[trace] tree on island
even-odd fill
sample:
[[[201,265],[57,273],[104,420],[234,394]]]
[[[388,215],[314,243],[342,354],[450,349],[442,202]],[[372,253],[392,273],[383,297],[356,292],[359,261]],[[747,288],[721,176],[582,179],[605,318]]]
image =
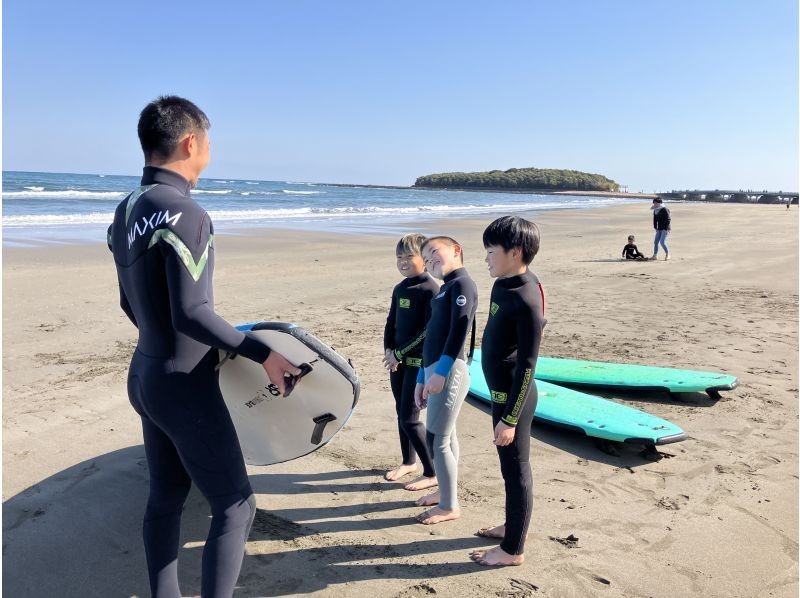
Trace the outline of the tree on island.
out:
[[[512,168],[505,171],[496,170],[470,173],[458,172],[433,174],[422,176],[416,179],[413,187],[454,188],[483,188],[506,189],[606,191],[619,192],[619,184],[602,175],[562,169]]]

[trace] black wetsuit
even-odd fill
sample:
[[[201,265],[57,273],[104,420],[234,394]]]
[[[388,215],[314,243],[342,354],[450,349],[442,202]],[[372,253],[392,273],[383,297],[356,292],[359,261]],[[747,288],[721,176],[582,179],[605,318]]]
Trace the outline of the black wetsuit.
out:
[[[472,325],[477,307],[477,287],[465,268],[461,267],[454,270],[444,277],[442,286],[431,302],[431,316],[426,329],[427,331],[423,349],[423,366],[427,367],[438,361],[436,373],[445,377],[456,358],[465,359],[465,340]]]
[[[645,259],[645,256],[640,252],[635,244],[629,243],[624,246],[622,253],[622,256],[626,259]]]
[[[118,207],[107,236],[114,257],[120,286],[121,307],[138,329],[138,343],[129,369],[128,390],[130,402],[141,418],[150,478],[150,491],[144,519],[144,540],[152,593],[157,597],[179,597],[177,570],[181,510],[193,481],[210,503],[212,519],[203,554],[202,597],[231,596],[241,567],[246,539],[255,513],[255,504],[235,430],[219,389],[216,371],[219,348],[262,363],[271,352],[266,345],[236,330],[214,312],[212,282],[214,263],[213,227],[208,215],[189,195],[190,183],[174,171],[145,166],[140,188],[129,195]]]
[[[419,368],[422,363],[422,351],[425,335],[425,327],[430,315],[430,300],[438,293],[439,285],[427,272],[418,276],[405,279],[394,287],[392,296],[391,305],[384,332],[384,349],[391,349],[401,365],[396,371],[390,373],[391,387],[396,403],[401,451],[404,465],[413,465],[416,461],[414,454],[418,455],[423,466],[423,475],[430,478],[435,475],[431,456],[426,443],[425,426],[419,419],[420,412],[414,401],[414,392]]]
[[[544,294],[541,286],[534,274],[529,271],[522,275],[497,280],[493,285],[489,315],[481,346],[481,364],[492,399],[493,427],[501,420],[507,425],[517,427],[513,441],[509,446],[497,447],[506,493],[505,537],[500,545],[505,552],[513,555],[522,554],[532,511],[533,498],[530,459],[530,430],[537,402],[537,393],[534,377],[544,319]]]

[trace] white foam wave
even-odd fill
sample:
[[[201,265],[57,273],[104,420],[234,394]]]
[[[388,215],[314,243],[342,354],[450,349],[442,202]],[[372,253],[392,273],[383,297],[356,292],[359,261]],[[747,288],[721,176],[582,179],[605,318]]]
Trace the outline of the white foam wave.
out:
[[[287,190],[285,189],[281,191],[286,194],[297,195],[309,195],[322,194],[325,192],[317,191],[307,191]]]
[[[110,224],[113,220],[114,216],[114,212],[96,212],[89,213],[62,215],[55,215],[51,214],[43,215],[30,215],[8,216],[4,215],[2,220],[3,226],[16,227],[72,225],[87,224]]]
[[[99,199],[103,200],[110,199],[122,199],[130,192],[102,191],[88,191],[72,190],[50,191],[27,190],[25,191],[5,192],[1,193],[4,200],[9,199]]]
[[[303,218],[323,220],[372,217],[413,216],[426,217],[467,216],[471,214],[497,214],[524,211],[560,209],[575,209],[627,203],[635,200],[604,198],[592,198],[582,199],[576,198],[571,201],[547,201],[539,203],[500,203],[488,205],[433,205],[401,206],[328,207],[269,208],[234,210],[210,210],[209,213],[214,221],[220,222],[227,221],[273,221],[299,219]],[[91,224],[109,224],[113,219],[113,212],[94,212],[63,215],[56,214],[3,216],[3,226],[12,227],[25,227]]]
[[[246,181],[246,184],[253,185],[257,185],[261,183],[257,182],[254,182]]]
[[[199,189],[195,189],[190,193],[195,194],[207,194],[222,195],[226,195],[232,193],[232,190],[211,190]]]
[[[28,186],[24,187],[24,189],[32,191],[39,192],[44,191],[45,187],[39,186]]]

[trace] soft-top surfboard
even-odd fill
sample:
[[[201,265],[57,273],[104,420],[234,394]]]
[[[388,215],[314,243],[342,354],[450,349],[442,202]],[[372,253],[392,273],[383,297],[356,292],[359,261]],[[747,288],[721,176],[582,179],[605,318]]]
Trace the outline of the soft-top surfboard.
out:
[[[650,366],[624,364],[545,357],[538,357],[535,378],[541,380],[558,384],[567,384],[579,386],[645,390],[664,390],[670,392],[706,392],[712,398],[716,400],[720,398],[719,391],[731,390],[739,384],[736,376],[715,372],[689,370]]]
[[[260,339],[272,349],[280,353],[304,372],[287,396],[281,396],[277,388],[271,384],[262,366],[250,360],[220,351],[219,383],[225,401],[232,418],[246,462],[253,465],[267,465],[291,460],[308,454],[325,445],[344,425],[352,414],[359,397],[360,385],[356,371],[348,361],[334,350],[302,328],[292,324],[273,322],[261,322],[236,326],[241,330]]]
[[[680,441],[686,438],[685,432],[678,426],[668,421],[639,410],[604,399],[543,381],[537,378],[536,382],[538,397],[535,418],[557,426],[566,428],[592,437],[611,441],[649,445],[661,445]],[[481,349],[475,349],[473,360],[469,368],[471,381],[469,393],[485,402],[491,403],[490,392],[485,380],[480,361],[481,357]]]

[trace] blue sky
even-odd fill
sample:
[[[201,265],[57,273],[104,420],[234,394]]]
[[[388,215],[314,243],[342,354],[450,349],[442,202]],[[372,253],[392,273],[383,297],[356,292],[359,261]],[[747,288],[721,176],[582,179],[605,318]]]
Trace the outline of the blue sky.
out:
[[[485,170],[528,166],[575,169],[605,174],[633,190],[665,190],[675,188],[798,189],[798,72],[797,3],[793,0],[637,0],[460,2],[370,1],[130,2],[7,0],[3,3],[3,169],[135,175],[143,162],[135,132],[139,110],[158,94],[173,93],[193,99],[211,118],[212,162],[205,174],[215,177],[411,185],[416,176],[435,172]]]

